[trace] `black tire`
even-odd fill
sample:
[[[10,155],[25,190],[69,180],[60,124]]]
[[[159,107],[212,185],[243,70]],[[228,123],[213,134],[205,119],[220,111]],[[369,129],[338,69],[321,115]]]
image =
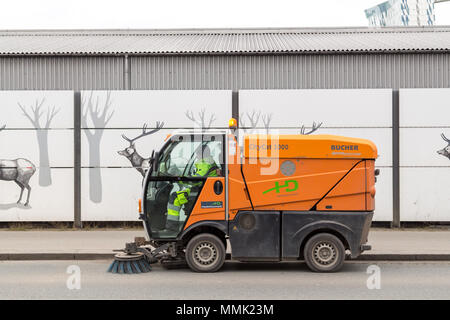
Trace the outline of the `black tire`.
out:
[[[216,272],[223,266],[226,254],[225,247],[222,240],[213,234],[203,233],[192,238],[189,242],[186,248],[186,261],[191,270],[197,272]]]
[[[345,249],[343,243],[334,235],[326,233],[321,233],[316,235],[315,235],[308,240],[304,248],[304,255],[305,261],[309,268],[315,272],[338,272],[342,267],[345,260]]]

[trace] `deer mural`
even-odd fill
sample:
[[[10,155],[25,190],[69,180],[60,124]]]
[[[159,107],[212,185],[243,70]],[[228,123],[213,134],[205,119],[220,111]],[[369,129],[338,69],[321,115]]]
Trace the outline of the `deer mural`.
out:
[[[14,181],[21,189],[19,200],[17,201],[18,205],[21,202],[24,190],[26,188],[28,192],[27,199],[24,205],[28,207],[30,198],[31,188],[29,182],[30,179],[36,171],[35,166],[28,159],[19,158],[14,160],[10,160],[0,159],[0,180],[7,181]],[[6,125],[0,127],[0,132],[5,129]]]
[[[130,139],[123,134],[122,133],[122,138],[128,142],[130,145],[123,150],[118,151],[118,154],[123,156],[127,158],[131,163],[134,168],[144,177],[147,171],[150,167],[152,157],[148,158],[141,157],[137,151],[135,145],[135,141],[145,136],[153,134],[158,131],[164,126],[164,122],[156,121],[156,128],[150,131],[147,131],[147,124],[143,124],[142,132],[143,133],[132,139]]]
[[[309,131],[305,132],[306,129],[304,125],[303,124],[300,130],[300,134],[304,135],[308,135],[314,132],[320,128],[322,124],[322,122],[321,122],[318,124],[317,125],[314,121],[312,127],[313,128]]]
[[[442,149],[437,151],[437,153],[446,157],[449,159],[450,159],[450,140],[442,133],[441,132],[441,136],[444,141],[447,142],[447,146],[446,147]]]

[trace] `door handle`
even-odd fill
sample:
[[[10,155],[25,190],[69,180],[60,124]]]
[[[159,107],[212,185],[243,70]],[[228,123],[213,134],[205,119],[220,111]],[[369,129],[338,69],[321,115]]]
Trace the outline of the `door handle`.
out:
[[[220,195],[223,191],[223,183],[219,180],[217,180],[214,184],[213,188],[216,195]]]

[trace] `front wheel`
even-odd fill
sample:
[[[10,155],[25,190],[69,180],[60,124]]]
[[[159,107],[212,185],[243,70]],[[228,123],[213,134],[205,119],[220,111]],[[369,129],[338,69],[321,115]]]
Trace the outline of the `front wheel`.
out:
[[[186,248],[186,260],[189,267],[196,272],[216,272],[223,266],[225,259],[226,252],[225,251],[225,247],[222,241],[216,235],[204,233],[196,236],[190,240]]]
[[[319,272],[335,272],[342,268],[345,258],[345,248],[341,241],[334,235],[326,233],[320,233],[310,238],[305,245],[304,252],[305,262],[312,271]]]

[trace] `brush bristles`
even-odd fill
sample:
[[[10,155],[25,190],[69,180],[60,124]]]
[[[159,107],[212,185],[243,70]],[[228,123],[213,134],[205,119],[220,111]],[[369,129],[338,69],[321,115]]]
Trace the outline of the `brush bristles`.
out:
[[[118,260],[114,260],[108,269],[108,272],[115,273],[124,274],[145,273],[151,271],[151,267],[149,263],[144,259],[140,259],[138,260],[124,261]]]

